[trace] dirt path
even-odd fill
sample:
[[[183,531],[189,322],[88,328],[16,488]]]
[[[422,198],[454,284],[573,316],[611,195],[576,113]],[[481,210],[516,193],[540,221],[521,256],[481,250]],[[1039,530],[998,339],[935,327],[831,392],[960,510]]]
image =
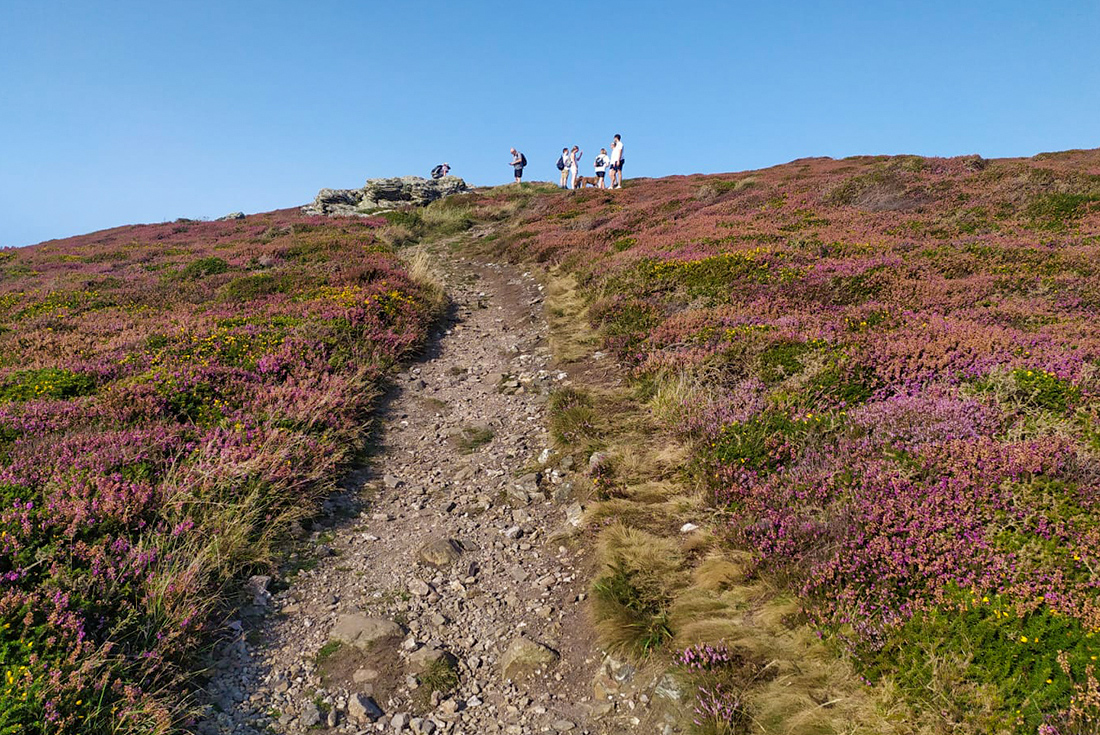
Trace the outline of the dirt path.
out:
[[[455,309],[429,356],[398,375],[383,412],[382,451],[349,481],[347,491],[326,504],[332,522],[312,533],[317,565],[299,573],[289,588],[269,595],[255,579],[255,603],[244,611],[237,638],[223,649],[206,692],[210,701],[197,728],[200,733],[411,732],[486,733],[603,732],[598,718],[610,715],[611,704],[592,700],[592,680],[603,658],[596,648],[584,613],[584,547],[571,538],[581,517],[572,486],[586,481],[581,469],[549,452],[545,424],[546,395],[567,376],[551,368],[541,288],[531,276],[506,265],[455,258],[442,274]]]

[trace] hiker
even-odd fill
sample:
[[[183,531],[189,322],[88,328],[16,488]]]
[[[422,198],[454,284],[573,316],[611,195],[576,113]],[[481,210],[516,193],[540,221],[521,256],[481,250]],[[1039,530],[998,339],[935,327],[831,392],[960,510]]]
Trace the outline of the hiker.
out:
[[[606,148],[601,148],[599,153],[594,160],[594,164],[595,174],[598,180],[597,186],[602,189],[605,188],[605,179],[606,171],[610,161],[607,155]]]
[[[559,187],[563,189],[567,188],[567,183],[570,165],[570,156],[568,147],[563,147],[562,153],[557,162],[557,167],[560,173],[560,180]]]
[[[623,147],[620,134],[615,134],[612,146],[610,168],[612,175],[611,188],[620,189],[622,185],[622,168],[625,162],[625,158],[623,152]]]
[[[570,154],[570,171],[569,178],[570,184],[569,189],[576,189],[577,182],[579,162],[584,152],[575,145]]]
[[[443,163],[434,167],[431,172],[432,179],[440,179],[447,175],[449,171],[449,163]]]
[[[513,147],[510,151],[512,155],[512,159],[511,164],[514,170],[515,182],[517,184],[521,183],[522,176],[524,167],[527,165],[527,158]]]

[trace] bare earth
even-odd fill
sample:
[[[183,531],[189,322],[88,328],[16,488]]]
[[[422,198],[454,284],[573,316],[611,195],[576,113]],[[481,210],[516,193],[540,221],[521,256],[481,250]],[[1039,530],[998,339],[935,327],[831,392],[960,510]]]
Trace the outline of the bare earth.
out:
[[[588,577],[575,490],[588,481],[584,469],[550,451],[545,426],[546,393],[569,378],[551,366],[541,288],[534,278],[507,265],[456,259],[446,264],[445,286],[454,303],[452,314],[426,357],[398,375],[381,417],[380,452],[349,478],[346,489],[326,504],[327,515],[308,538],[317,565],[300,572],[287,588],[264,591],[264,580],[254,580],[255,601],[244,609],[237,638],[221,649],[197,731],[201,733],[407,732],[470,733],[617,732],[639,721],[632,716],[635,703],[595,701],[592,681],[605,659],[596,647],[583,604]],[[392,620],[401,628],[366,646],[328,643],[336,636],[352,640],[363,625],[386,628]],[[521,636],[537,662],[501,670],[505,652]],[[431,691],[447,661],[454,661],[458,687],[440,694]]]

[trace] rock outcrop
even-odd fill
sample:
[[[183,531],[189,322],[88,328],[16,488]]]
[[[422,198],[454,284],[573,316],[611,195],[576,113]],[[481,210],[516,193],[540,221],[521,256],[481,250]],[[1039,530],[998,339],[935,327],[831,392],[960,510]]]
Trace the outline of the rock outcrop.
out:
[[[396,178],[369,179],[363,188],[356,189],[321,189],[313,203],[302,208],[307,214],[332,215],[369,215],[407,205],[421,206],[450,195],[467,191],[468,187],[463,179],[455,176],[447,176],[440,179],[427,179],[411,176]]]

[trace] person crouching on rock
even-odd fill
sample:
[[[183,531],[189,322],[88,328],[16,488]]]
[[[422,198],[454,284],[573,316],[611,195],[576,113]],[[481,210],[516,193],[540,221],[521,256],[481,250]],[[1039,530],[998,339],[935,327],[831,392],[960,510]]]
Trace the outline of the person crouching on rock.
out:
[[[434,179],[439,179],[445,177],[449,172],[449,163],[444,163],[438,165],[431,170],[431,177]]]

